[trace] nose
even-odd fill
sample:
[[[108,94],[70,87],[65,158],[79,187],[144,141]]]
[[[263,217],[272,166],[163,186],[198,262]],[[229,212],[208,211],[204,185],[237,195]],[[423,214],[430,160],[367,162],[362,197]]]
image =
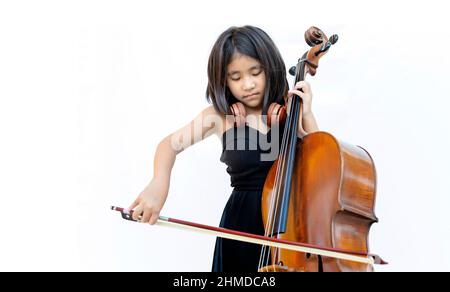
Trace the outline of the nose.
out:
[[[249,91],[247,90],[251,90],[255,88],[256,84],[254,79],[250,77],[246,77],[248,78],[245,78],[244,83],[244,90]]]

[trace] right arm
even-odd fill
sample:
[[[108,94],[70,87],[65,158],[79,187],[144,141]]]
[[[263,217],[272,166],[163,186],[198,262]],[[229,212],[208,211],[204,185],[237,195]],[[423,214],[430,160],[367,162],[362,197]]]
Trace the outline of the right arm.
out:
[[[152,180],[139,195],[134,202],[130,205],[129,210],[134,209],[133,215],[133,219],[137,220],[139,216],[142,216],[140,222],[146,223],[155,224],[159,216],[159,214],[166,200],[170,184],[170,176],[177,155],[192,145],[208,137],[212,134],[217,134],[221,132],[222,128],[220,115],[214,111],[213,106],[209,106],[201,112],[189,123],[183,127],[169,135],[159,142],[155,153],[154,162],[154,171]]]

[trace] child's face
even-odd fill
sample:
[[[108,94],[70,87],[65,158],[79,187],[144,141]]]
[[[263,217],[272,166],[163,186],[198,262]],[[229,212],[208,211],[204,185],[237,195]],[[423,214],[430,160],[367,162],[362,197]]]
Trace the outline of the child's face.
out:
[[[262,106],[263,98],[265,90],[265,73],[259,61],[248,56],[237,53],[227,67],[227,85],[233,95],[247,107],[254,109],[260,109]]]

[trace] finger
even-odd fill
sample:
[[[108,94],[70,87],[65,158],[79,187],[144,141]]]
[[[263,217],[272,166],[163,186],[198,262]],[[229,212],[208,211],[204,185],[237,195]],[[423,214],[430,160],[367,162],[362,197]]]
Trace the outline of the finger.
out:
[[[159,213],[153,213],[153,214],[150,219],[149,222],[151,225],[154,225],[157,221],[159,218]]]
[[[305,96],[305,93],[301,91],[297,90],[292,90],[288,92],[292,93],[290,94],[292,95],[294,94],[298,96],[303,97]]]
[[[133,220],[139,220],[139,216],[140,216],[142,212],[142,208],[143,209],[141,205],[138,205],[134,211],[133,212],[132,216]]]
[[[304,81],[300,81],[295,84],[295,87],[300,87],[298,88],[303,87],[310,87],[310,84],[306,81],[302,80]]]
[[[310,84],[308,82],[304,81],[300,81],[295,85],[295,89],[302,89],[305,93],[305,91],[309,92],[310,90]]]
[[[152,211],[150,210],[144,210],[143,214],[141,218],[140,222],[144,223],[148,223],[151,217]]]
[[[139,203],[139,196],[128,208],[128,210],[131,210],[135,208]]]

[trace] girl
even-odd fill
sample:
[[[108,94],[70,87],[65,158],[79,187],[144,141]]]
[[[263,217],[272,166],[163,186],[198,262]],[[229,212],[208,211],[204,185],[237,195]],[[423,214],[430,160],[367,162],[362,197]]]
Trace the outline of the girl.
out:
[[[279,109],[294,93],[303,99],[303,114],[297,131],[299,137],[319,130],[311,109],[312,93],[308,82],[300,82],[289,92],[285,65],[277,48],[269,36],[259,28],[251,26],[231,27],[221,34],[212,48],[208,65],[208,84],[206,94],[207,101],[212,104],[201,112],[188,124],[163,139],[158,145],[154,160],[154,177],[128,209],[134,209],[133,217],[136,221],[141,215],[141,222],[155,224],[168,194],[171,171],[177,155],[190,146],[214,134],[222,140],[223,149],[220,160],[227,164],[233,190],[223,212],[220,227],[257,234],[264,235],[264,229],[261,212],[261,196],[266,176],[276,156],[269,160],[260,159],[265,152],[260,145],[265,137],[271,147],[279,147],[283,125],[268,127],[267,116],[269,107],[273,102]],[[212,271],[257,271],[261,249],[259,245],[225,239],[217,238],[215,247]],[[248,144],[256,141],[257,146],[250,150]],[[278,125],[274,121],[270,125]]]

